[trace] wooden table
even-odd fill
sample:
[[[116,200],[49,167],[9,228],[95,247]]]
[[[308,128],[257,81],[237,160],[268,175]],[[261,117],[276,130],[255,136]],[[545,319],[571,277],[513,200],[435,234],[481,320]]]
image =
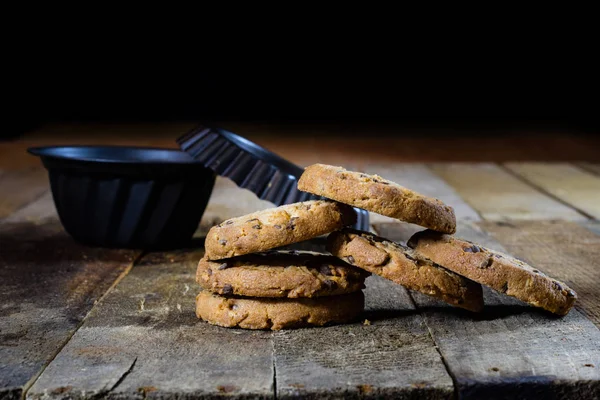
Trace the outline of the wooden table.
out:
[[[369,397],[402,398],[600,398],[600,168],[584,144],[571,142],[570,152],[585,155],[575,162],[490,162],[509,159],[500,152],[486,162],[446,162],[406,163],[406,157],[379,156],[383,143],[354,155],[352,142],[339,151],[332,138],[328,151],[313,140],[313,151],[289,148],[293,139],[273,141],[271,147],[302,166],[319,160],[382,175],[454,206],[460,224],[457,235],[522,258],[548,274],[568,283],[580,296],[575,308],[565,318],[557,318],[485,289],[486,308],[477,317],[374,276],[367,280],[365,323],[277,332],[225,329],[201,322],[194,316],[194,299],[199,289],[193,278],[202,247],[162,253],[93,248],[79,245],[64,233],[55,213],[46,173],[37,159],[24,153],[25,147],[47,143],[99,141],[68,135],[91,127],[49,128],[51,136],[30,135],[16,142],[0,143],[0,399],[95,398],[206,398]],[[217,221],[272,206],[225,179],[218,179],[209,205],[197,232],[200,237]],[[419,227],[371,214],[373,231],[401,243]],[[140,143],[133,127],[109,127],[114,136],[103,136],[103,141]],[[160,134],[141,144],[174,145]],[[180,132],[185,125],[153,128]],[[132,134],[123,140],[123,132]]]

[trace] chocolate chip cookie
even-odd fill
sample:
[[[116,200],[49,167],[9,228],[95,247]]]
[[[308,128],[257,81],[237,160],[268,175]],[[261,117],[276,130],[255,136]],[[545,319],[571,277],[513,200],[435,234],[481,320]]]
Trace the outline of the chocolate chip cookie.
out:
[[[456,220],[454,209],[437,199],[425,196],[379,176],[349,171],[341,167],[319,164],[315,164],[306,168],[298,183],[298,189],[390,217],[445,233],[456,233]]]
[[[352,224],[356,223],[356,213],[350,206],[332,201],[312,200],[282,206],[257,212],[231,219],[212,227],[207,235],[205,242],[206,255],[209,260],[216,260],[264,251],[314,238]]]
[[[483,298],[481,285],[463,277],[431,261],[409,248],[367,232],[358,231],[351,229],[345,229],[329,235],[327,242],[327,250],[336,256],[351,264],[383,277],[408,288],[440,299],[454,306],[477,312],[483,309]]]
[[[309,251],[297,251],[275,250],[269,252],[246,255],[225,260],[211,261],[204,257],[199,262],[196,275],[196,280],[203,288],[219,294],[258,297],[286,297],[290,298],[330,296],[355,292],[365,288],[364,282],[369,273],[363,270],[350,265],[333,256]]]
[[[550,277],[524,262],[506,254],[485,248],[475,243],[429,230],[424,230],[413,235],[408,241],[408,245],[419,253],[443,266],[464,276],[498,291],[559,315],[566,315],[575,303],[577,297],[576,293],[565,284]]]
[[[196,316],[214,325],[233,328],[237,327],[248,329],[267,329],[276,330],[344,323],[354,320],[364,309],[364,296],[362,291],[344,295],[313,298],[300,298],[294,299],[286,298],[278,299],[222,296],[203,290],[196,298]]]

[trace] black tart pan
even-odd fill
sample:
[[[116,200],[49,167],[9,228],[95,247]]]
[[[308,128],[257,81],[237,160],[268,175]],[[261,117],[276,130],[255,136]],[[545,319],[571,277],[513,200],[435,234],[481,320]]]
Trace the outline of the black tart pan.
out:
[[[304,169],[270,151],[232,132],[219,128],[203,126],[198,126],[176,140],[180,148],[204,166],[219,175],[229,178],[239,186],[255,193],[259,198],[270,202],[278,206],[303,201],[324,198],[297,189],[297,183]],[[369,215],[367,211],[355,207],[358,216],[355,229],[369,230]]]

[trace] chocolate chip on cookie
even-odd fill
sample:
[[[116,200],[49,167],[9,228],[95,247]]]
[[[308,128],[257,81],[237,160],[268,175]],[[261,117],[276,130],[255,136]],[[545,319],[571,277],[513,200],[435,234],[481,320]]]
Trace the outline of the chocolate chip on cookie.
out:
[[[316,200],[303,202],[289,204],[274,208],[231,219],[222,224],[214,226],[210,229],[205,241],[206,256],[211,260],[218,260],[267,250],[307,240],[356,223],[356,214],[352,207],[334,201]]]
[[[566,315],[575,303],[577,296],[566,284],[557,281],[547,276],[523,261],[502,253],[483,247],[462,239],[430,230],[424,230],[413,235],[408,242],[408,245],[424,256],[445,267],[470,279],[492,288],[497,291],[519,299],[534,306],[539,307],[559,315]]]
[[[298,182],[298,189],[373,212],[442,232],[453,234],[456,230],[456,218],[453,208],[445,204],[440,200],[423,195],[379,176],[349,171],[343,168],[322,164],[315,164],[306,168]]]
[[[329,235],[327,242],[327,250],[336,256],[344,260],[352,259],[354,265],[411,289],[440,299],[452,305],[472,311],[481,311],[483,306],[482,286],[431,261],[409,248],[370,233],[347,228]]]
[[[205,257],[201,259],[197,267],[196,280],[203,288],[219,294],[233,294],[242,296],[261,297],[287,297],[291,298],[328,296],[344,294],[359,291],[365,287],[364,282],[370,273],[347,264],[333,256],[314,252],[285,251],[281,250],[240,256],[229,260],[225,263],[218,261],[210,261]]]
[[[315,326],[319,326],[349,322],[357,318],[364,311],[364,296],[362,291],[344,295],[313,298],[299,298],[295,299],[283,298],[276,299],[247,297],[243,298],[225,297],[206,291],[201,291],[196,298],[196,316],[212,324],[227,327],[238,327],[246,329],[265,329],[276,330]]]

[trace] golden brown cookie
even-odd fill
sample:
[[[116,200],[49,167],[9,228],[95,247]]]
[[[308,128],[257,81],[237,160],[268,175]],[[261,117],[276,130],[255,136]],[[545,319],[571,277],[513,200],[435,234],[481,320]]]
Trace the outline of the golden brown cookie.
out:
[[[332,201],[316,200],[295,203],[260,211],[228,220],[211,228],[205,240],[206,257],[211,260],[216,260],[238,256],[251,253],[260,252],[310,239],[333,231],[352,224],[356,223],[356,213],[350,206]]]
[[[456,229],[456,218],[453,208],[434,198],[428,197],[406,188],[379,176],[349,171],[341,167],[319,164],[315,164],[306,168],[298,182],[298,189],[383,215],[446,233],[454,233]]]
[[[248,329],[267,329],[276,330],[344,323],[354,320],[364,309],[364,296],[362,291],[344,295],[313,298],[284,299],[240,297],[227,297],[215,294],[208,291],[202,291],[196,298],[196,316],[214,325],[233,328],[237,327]]]
[[[336,256],[351,264],[359,267],[416,291],[435,297],[455,306],[478,312],[483,308],[483,298],[481,285],[463,277],[443,267],[420,255],[409,248],[367,232],[358,231],[351,229],[345,229],[329,235],[327,242],[327,250]]]
[[[577,297],[576,293],[565,284],[549,277],[531,266],[522,261],[503,253],[488,249],[472,242],[429,230],[424,230],[413,235],[407,244],[418,252],[443,266],[464,276],[498,291],[559,315],[566,315],[575,303]]]
[[[205,257],[200,260],[197,270],[196,280],[203,288],[219,294],[258,297],[286,297],[290,298],[330,296],[355,292],[365,288],[364,281],[370,273],[350,265],[333,256],[308,251],[282,250],[275,250],[264,253],[251,254],[229,259],[217,261],[210,261]]]

